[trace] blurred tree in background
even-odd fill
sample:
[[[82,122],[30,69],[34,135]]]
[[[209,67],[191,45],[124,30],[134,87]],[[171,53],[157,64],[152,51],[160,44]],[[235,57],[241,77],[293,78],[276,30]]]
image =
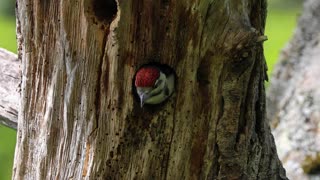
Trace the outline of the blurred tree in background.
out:
[[[295,27],[297,18],[299,14],[301,8],[302,0],[269,0],[269,6],[267,22],[266,27],[266,34],[269,40],[265,44],[265,54],[269,69],[268,74],[272,73],[272,68],[278,58],[278,54],[292,35]],[[0,46],[9,50],[13,52],[17,52],[16,48],[15,29],[15,19],[14,15],[15,11],[15,0],[0,0]],[[7,180],[11,179],[11,174],[14,154],[14,150],[16,139],[16,132],[12,130],[2,126],[0,126],[0,180]]]
[[[320,58],[320,48],[319,44],[320,40],[320,15],[319,11],[320,7],[320,0],[305,0],[303,10],[299,20],[293,37],[283,50],[276,65],[268,88],[267,97],[267,115],[272,127],[276,142],[278,155],[286,169],[288,179],[296,180],[320,180],[320,88],[320,80],[319,82],[320,68],[319,60]]]

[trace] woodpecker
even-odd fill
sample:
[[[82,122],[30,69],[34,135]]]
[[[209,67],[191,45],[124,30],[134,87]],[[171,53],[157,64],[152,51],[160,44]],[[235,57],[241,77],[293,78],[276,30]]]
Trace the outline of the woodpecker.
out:
[[[173,94],[175,83],[175,74],[171,68],[163,65],[148,65],[141,67],[137,72],[135,76],[135,81],[134,83],[137,95],[139,96],[141,108],[145,104],[153,104],[153,105],[162,103],[163,102],[167,99]]]

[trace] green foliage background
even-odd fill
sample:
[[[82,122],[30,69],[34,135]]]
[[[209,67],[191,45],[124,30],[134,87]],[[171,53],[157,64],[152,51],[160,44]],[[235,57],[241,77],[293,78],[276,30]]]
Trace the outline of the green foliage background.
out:
[[[269,40],[264,43],[266,60],[269,68],[268,74],[270,76],[273,67],[276,62],[279,53],[281,49],[290,38],[292,36],[298,15],[301,8],[301,4],[300,0],[269,0],[269,5],[267,22],[265,35],[266,34]],[[10,0],[2,0],[0,3],[0,47],[2,47],[15,52],[17,51],[15,29],[15,20],[12,15],[14,6],[14,1]],[[10,129],[0,125],[0,180],[7,180],[11,179],[11,175],[14,155],[14,151],[16,140],[16,132]]]

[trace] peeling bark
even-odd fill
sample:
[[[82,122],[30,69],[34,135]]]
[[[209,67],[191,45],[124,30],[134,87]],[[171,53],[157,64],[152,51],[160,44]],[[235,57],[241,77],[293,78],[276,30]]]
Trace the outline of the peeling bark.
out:
[[[265,119],[265,96],[264,85],[266,67],[260,38],[264,33],[266,4],[265,0],[221,1],[170,1],[166,0],[144,1],[85,0],[57,1],[18,0],[18,26],[20,54],[23,64],[22,95],[14,169],[14,179],[163,179],[286,179],[285,172],[278,159],[272,135]],[[164,104],[141,109],[132,94],[132,80],[138,66],[153,61],[168,65],[175,69],[178,79],[177,89],[173,96]]]

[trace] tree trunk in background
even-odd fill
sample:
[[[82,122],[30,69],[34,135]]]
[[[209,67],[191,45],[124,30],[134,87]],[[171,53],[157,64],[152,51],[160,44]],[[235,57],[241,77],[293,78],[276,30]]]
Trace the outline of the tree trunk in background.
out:
[[[266,77],[262,43],[264,30],[266,7],[266,0],[214,1],[126,0],[80,0],[58,1],[18,0],[18,25],[19,55],[23,62],[22,95],[18,126],[18,135],[13,179],[189,179],[286,179],[284,170],[277,156],[274,141],[265,117],[265,98],[264,81]],[[141,108],[132,95],[132,79],[139,65],[153,61],[170,65],[176,70],[178,81],[177,90],[167,103],[161,106]]]
[[[21,62],[18,60],[17,55],[4,49],[0,48],[0,129],[2,124],[13,129],[17,129],[18,110],[20,98],[19,97],[20,88],[19,84],[21,81],[21,67],[20,69]]]
[[[320,1],[316,0],[306,0],[304,4],[304,9],[294,36],[291,41],[283,51],[279,63],[276,68],[271,81],[270,88],[268,92],[268,117],[273,125],[280,159],[281,159],[288,173],[288,177],[291,179],[303,180],[312,178],[313,176],[320,178],[320,87],[320,82],[318,78],[320,77],[320,65],[319,61],[320,55],[320,47],[319,43],[320,39]]]

